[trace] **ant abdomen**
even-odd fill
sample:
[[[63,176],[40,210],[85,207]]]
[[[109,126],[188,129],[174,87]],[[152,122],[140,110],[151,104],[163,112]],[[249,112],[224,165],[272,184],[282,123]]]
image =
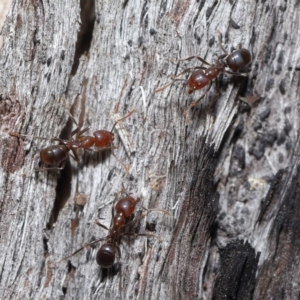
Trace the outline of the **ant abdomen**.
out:
[[[115,246],[111,244],[107,243],[101,246],[97,252],[96,259],[97,264],[101,266],[103,268],[107,268],[112,267],[115,261],[115,255],[116,253]]]
[[[40,158],[43,163],[51,165],[60,163],[67,159],[69,152],[69,150],[67,146],[65,145],[52,145],[41,150],[40,153]]]
[[[235,72],[236,72],[248,65],[251,61],[251,55],[249,51],[247,49],[243,48],[238,50],[233,51],[230,55],[228,55],[226,59],[226,63],[229,68]]]
[[[104,148],[110,147],[114,139],[114,134],[111,132],[104,130],[98,130],[93,133],[95,137],[95,147]]]

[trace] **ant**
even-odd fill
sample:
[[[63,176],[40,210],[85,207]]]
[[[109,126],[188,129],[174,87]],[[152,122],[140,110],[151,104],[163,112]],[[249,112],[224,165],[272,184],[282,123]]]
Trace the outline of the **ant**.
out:
[[[154,211],[159,211],[169,215],[171,214],[167,211],[162,209],[150,209],[150,210],[143,208],[147,211],[145,213],[136,218],[133,218],[134,213],[136,206],[140,201],[140,198],[135,199],[127,194],[126,196],[120,199],[112,209],[112,214],[111,225],[110,229],[96,220],[96,224],[109,232],[107,236],[93,241],[85,245],[76,251],[72,254],[66,257],[62,260],[68,259],[83,250],[86,246],[90,246],[101,241],[106,240],[106,241],[98,250],[96,256],[96,261],[99,266],[103,268],[109,268],[113,266],[116,259],[117,254],[120,260],[121,252],[119,247],[120,241],[121,236],[149,236],[158,238],[160,241],[160,237],[150,233],[146,234],[142,234],[128,233],[124,232],[124,229],[134,222],[145,217],[149,212]]]
[[[57,167],[44,168],[40,169],[36,169],[35,171],[48,170],[61,170],[64,168],[66,161],[70,154],[69,152],[72,151],[74,159],[78,162],[78,157],[76,151],[79,149],[92,150],[91,147],[97,148],[101,150],[111,149],[112,144],[114,139],[114,135],[113,131],[116,125],[120,122],[131,116],[134,112],[134,109],[130,113],[115,122],[111,130],[111,131],[102,130],[98,130],[93,133],[94,136],[86,136],[82,134],[89,130],[91,126],[89,120],[87,120],[88,126],[81,130],[72,116],[71,117],[77,126],[75,130],[71,132],[71,140],[63,140],[59,138],[53,138],[49,139],[47,138],[34,136],[34,138],[53,141],[57,141],[60,143],[57,145],[52,145],[45,148],[40,151],[40,159],[44,164],[49,165],[57,165]],[[14,132],[9,132],[9,135],[21,138],[29,136],[27,135],[22,135],[18,133]],[[125,165],[122,162],[116,158],[123,166]]]
[[[177,80],[182,80],[176,78],[188,72],[192,72],[186,83],[188,94],[192,94],[194,91],[202,89],[207,86],[208,86],[206,91],[199,99],[195,101],[186,109],[185,114],[194,106],[202,100],[208,92],[212,85],[212,81],[221,73],[225,72],[229,74],[241,76],[245,76],[245,74],[238,72],[245,67],[250,63],[252,59],[249,50],[243,48],[236,50],[229,54],[222,45],[219,38],[219,44],[221,48],[225,54],[218,56],[216,64],[211,64],[199,56],[191,56],[187,58],[178,60],[180,61],[196,59],[209,67],[196,66],[192,68],[188,68],[177,75],[173,77],[173,81],[170,83],[156,90],[155,92],[159,92],[163,90],[167,87],[171,85]],[[227,70],[226,68],[231,69]]]

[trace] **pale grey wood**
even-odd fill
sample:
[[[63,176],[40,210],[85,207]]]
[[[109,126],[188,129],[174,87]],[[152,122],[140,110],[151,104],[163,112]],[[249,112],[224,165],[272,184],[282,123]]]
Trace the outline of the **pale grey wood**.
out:
[[[294,67],[299,66],[299,13],[293,1],[260,3],[241,1],[221,1],[217,3],[190,1],[95,1],[96,17],[91,46],[86,56],[82,56],[78,70],[74,76],[70,74],[73,62],[79,24],[79,1],[29,2],[14,1],[2,32],[4,44],[0,54],[1,120],[1,245],[1,267],[0,294],[2,299],[58,299],[66,291],[65,299],[211,299],[217,273],[219,254],[216,245],[220,247],[237,238],[246,239],[256,251],[262,252],[259,265],[268,259],[267,240],[272,219],[262,226],[256,227],[262,201],[268,192],[273,176],[280,169],[289,165],[298,135],[298,117],[297,100],[299,73]],[[111,154],[86,153],[79,165],[71,159],[73,168],[70,199],[60,213],[52,231],[46,229],[55,197],[58,174],[49,172],[20,176],[36,167],[39,160],[39,150],[49,142],[29,139],[24,142],[8,136],[8,130],[41,136],[58,136],[67,121],[68,115],[63,98],[69,108],[81,92],[83,79],[88,78],[85,105],[91,124],[90,134],[97,129],[110,129],[117,118],[116,113],[122,116],[135,108],[135,114],[122,123],[130,138],[121,140],[118,127],[115,131],[115,154],[131,167],[128,175]],[[197,54],[211,62],[222,53],[217,43],[218,30],[223,34],[227,51],[240,44],[254,54],[246,96],[259,95],[263,100],[248,113],[238,113],[238,99],[239,85],[228,84],[217,101],[214,114],[206,107],[213,96],[215,87],[187,120],[183,115],[184,109],[203,92],[198,92],[189,97],[180,82],[158,94],[153,91],[170,81],[170,77],[179,72],[176,60]],[[122,274],[101,281],[101,271],[95,262],[96,249],[83,251],[69,259],[76,270],[69,271],[67,261],[57,262],[90,241],[92,237],[104,237],[106,232],[94,224],[98,217],[108,227],[110,223],[112,203],[123,184],[133,197],[141,197],[143,207],[162,208],[171,212],[171,217],[158,213],[150,213],[146,221],[156,221],[156,234],[162,237],[163,242],[150,238],[124,238],[121,247]],[[286,133],[284,143],[267,146],[260,159],[248,153],[252,143],[271,129]],[[75,218],[74,199],[77,193],[85,193],[86,200],[75,235],[71,237],[71,220]],[[214,179],[220,194],[219,207],[216,198],[208,209],[204,200],[215,195],[210,192],[216,160],[211,159],[213,151],[220,151]],[[239,165],[235,166],[234,149],[239,144],[245,151],[245,169],[241,171]],[[209,229],[216,212],[219,216],[216,237],[211,241]],[[197,166],[203,165],[211,170],[206,183],[204,173],[197,180]],[[268,107],[272,110],[260,129],[253,128]],[[236,129],[242,121],[244,125],[243,135],[236,141],[231,142]],[[180,63],[180,70],[198,63],[191,61]],[[145,232],[146,219],[140,224],[140,233]],[[80,114],[78,106],[74,113],[76,118]],[[198,224],[193,223],[203,211]],[[44,244],[48,247],[45,255]]]

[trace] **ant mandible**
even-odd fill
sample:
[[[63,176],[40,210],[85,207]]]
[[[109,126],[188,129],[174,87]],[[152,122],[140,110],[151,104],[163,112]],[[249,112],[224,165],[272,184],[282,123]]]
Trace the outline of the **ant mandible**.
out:
[[[121,252],[119,247],[120,241],[121,236],[146,236],[155,237],[159,239],[161,238],[151,233],[143,234],[127,233],[123,231],[127,227],[134,221],[144,218],[149,212],[154,211],[163,212],[164,214],[171,215],[168,211],[161,209],[154,209],[146,210],[146,213],[142,214],[138,218],[132,219],[136,206],[140,202],[140,198],[135,199],[127,194],[126,196],[120,199],[112,209],[112,216],[111,225],[110,229],[104,225],[97,221],[96,224],[101,227],[105,229],[109,232],[107,236],[103,238],[98,239],[87,244],[80,248],[70,255],[64,258],[63,260],[67,259],[73,256],[83,250],[86,246],[90,246],[101,241],[106,240],[106,241],[98,250],[96,256],[96,260],[97,264],[103,268],[109,268],[113,266],[116,259],[116,255],[121,256]]]
[[[189,109],[193,107],[203,99],[211,87],[213,81],[220,73],[225,72],[233,75],[244,76],[246,75],[238,72],[245,67],[250,63],[252,59],[249,50],[243,48],[236,50],[229,54],[222,45],[220,41],[220,35],[219,37],[219,44],[221,48],[225,54],[218,57],[216,64],[211,64],[199,56],[191,56],[187,58],[179,60],[180,61],[195,59],[199,60],[204,64],[210,66],[208,67],[199,66],[185,69],[184,71],[173,77],[173,81],[166,85],[156,90],[155,92],[159,92],[163,90],[167,87],[171,85],[177,80],[182,80],[176,78],[188,72],[192,72],[190,76],[186,82],[187,89],[189,94],[192,94],[194,91],[202,89],[207,86],[208,86],[206,91],[199,99],[195,101],[186,109],[185,114],[187,113]],[[230,70],[225,69],[229,68]]]
[[[57,165],[57,167],[44,168],[40,169],[36,169],[35,171],[52,170],[60,170],[64,168],[67,159],[70,154],[69,152],[72,151],[74,159],[78,161],[77,150],[80,149],[89,149],[93,147],[99,150],[103,150],[110,149],[112,145],[114,139],[114,135],[113,131],[116,125],[120,122],[131,116],[134,112],[134,109],[130,113],[115,122],[111,130],[111,131],[102,130],[98,130],[93,133],[94,136],[86,136],[82,134],[89,130],[91,126],[87,119],[88,126],[80,131],[79,125],[71,134],[71,140],[63,140],[59,138],[54,138],[50,139],[42,137],[34,136],[32,137],[34,138],[53,141],[57,141],[60,143],[57,145],[52,145],[45,148],[40,151],[40,159],[44,164],[49,165]],[[29,136],[27,135],[22,135],[18,133],[14,132],[9,132],[9,135],[21,138]],[[73,117],[71,117],[75,123],[76,123]],[[120,160],[119,162],[123,165],[123,164]]]

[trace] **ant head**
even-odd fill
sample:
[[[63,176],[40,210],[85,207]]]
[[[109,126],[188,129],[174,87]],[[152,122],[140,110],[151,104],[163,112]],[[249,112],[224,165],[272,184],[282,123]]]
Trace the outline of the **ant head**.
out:
[[[236,72],[248,65],[251,61],[252,58],[250,52],[246,49],[243,48],[238,50],[233,51],[230,55],[228,55],[226,59],[226,63],[229,68],[235,72]]]
[[[115,208],[117,212],[122,213],[126,218],[131,216],[133,213],[135,209],[136,205],[140,200],[140,198],[137,198],[137,200],[132,197],[127,195],[127,196],[123,198],[118,201]]]
[[[111,145],[114,139],[114,134],[111,132],[104,130],[98,130],[93,133],[95,137],[95,147],[102,148],[109,148]]]
[[[97,252],[96,259],[97,264],[101,266],[103,268],[108,268],[112,266],[113,266],[115,259],[116,252],[116,248],[113,244],[109,243],[106,243],[101,246]]]
[[[95,140],[95,147],[102,148],[110,148],[112,143],[114,139],[114,136],[113,131],[116,125],[120,122],[132,115],[134,112],[134,110],[129,113],[129,114],[122,118],[116,121],[111,130],[111,131],[102,130],[98,130],[94,132]]]
[[[69,150],[67,146],[65,145],[52,145],[41,150],[40,153],[40,160],[44,163],[50,165],[58,164],[67,159],[69,152]]]

